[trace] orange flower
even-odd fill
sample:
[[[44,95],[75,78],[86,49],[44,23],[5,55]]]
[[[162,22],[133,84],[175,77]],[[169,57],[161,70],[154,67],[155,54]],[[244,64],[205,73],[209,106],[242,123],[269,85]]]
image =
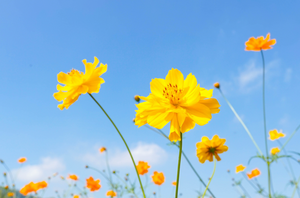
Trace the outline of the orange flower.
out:
[[[79,198],[79,195],[74,195],[73,198]]]
[[[244,171],[246,167],[241,164],[237,166],[236,167],[236,173]]]
[[[260,169],[255,168],[257,169],[252,170],[251,173],[247,173],[248,179],[251,179],[260,175],[262,173],[258,170]]]
[[[22,157],[18,159],[18,161],[19,163],[23,163],[27,161],[27,158],[26,157]]]
[[[7,184],[4,188],[7,190],[9,188]]]
[[[48,185],[46,181],[40,181],[42,182],[38,182],[34,185],[36,185],[38,190],[42,189],[47,187]]]
[[[165,178],[162,172],[158,173],[157,171],[154,171],[154,175],[152,177],[153,182],[157,185],[160,185],[164,183]]]
[[[175,181],[173,181],[172,184],[174,186],[176,186],[177,182]]]
[[[100,153],[101,153],[107,150],[105,147],[102,147],[99,149]]]
[[[111,197],[116,197],[117,195],[117,193],[112,190],[108,191],[107,190],[106,196]]]
[[[143,175],[149,172],[148,171],[148,170],[150,167],[147,162],[141,161],[140,162],[139,160],[138,165],[136,165],[138,173],[141,175]]]
[[[271,46],[276,44],[276,39],[271,39],[270,41],[270,34],[269,32],[264,40],[264,37],[262,36],[256,38],[252,37],[245,43],[246,47],[245,50],[248,51],[256,51],[272,49],[272,47]]]
[[[272,148],[270,152],[271,152],[272,155],[275,155],[280,152],[280,149],[277,147],[273,147],[275,148]]]
[[[20,193],[25,196],[30,193],[32,192],[36,192],[41,189],[46,188],[48,184],[46,183],[48,182],[42,181],[40,182],[36,182],[38,183],[31,182],[23,187],[22,189],[21,187]]]
[[[74,174],[75,175],[69,175],[69,177],[67,178],[77,181],[78,180],[78,176]]]
[[[7,195],[9,197],[13,197],[14,195],[14,193],[12,192],[8,192]]]
[[[89,191],[95,191],[100,189],[101,188],[100,181],[99,179],[95,180],[93,179],[95,178],[91,177],[87,179],[86,178],[87,186],[85,186],[91,190]]]
[[[214,84],[215,89],[216,88],[220,88],[220,84],[221,83],[217,82],[215,83]]]

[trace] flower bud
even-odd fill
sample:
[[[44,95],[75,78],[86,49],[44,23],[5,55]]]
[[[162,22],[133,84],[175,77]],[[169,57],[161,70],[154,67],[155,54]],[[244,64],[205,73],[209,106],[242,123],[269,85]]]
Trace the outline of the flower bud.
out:
[[[140,102],[140,98],[137,94],[136,96],[135,94],[134,99],[136,102]]]
[[[220,88],[220,84],[221,83],[217,82],[215,83],[214,84],[215,89],[216,88]]]

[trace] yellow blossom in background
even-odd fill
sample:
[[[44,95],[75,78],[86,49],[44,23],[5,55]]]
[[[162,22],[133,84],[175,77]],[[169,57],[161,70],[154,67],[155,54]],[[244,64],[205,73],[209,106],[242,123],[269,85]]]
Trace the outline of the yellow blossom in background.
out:
[[[100,153],[101,153],[107,150],[106,149],[105,147],[102,147],[99,149]]]
[[[285,137],[286,135],[284,133],[283,134],[281,129],[279,133],[277,129],[273,129],[275,130],[270,130],[269,133],[269,139],[273,141],[278,139],[282,137]]]
[[[80,196],[78,195],[74,195],[73,198],[80,198]]]
[[[211,119],[213,114],[218,113],[220,105],[216,99],[212,98],[213,89],[207,90],[200,87],[194,75],[189,74],[185,80],[182,73],[177,69],[171,69],[165,79],[153,79],[150,84],[151,93],[147,97],[139,96],[141,100],[145,101],[136,105],[138,109],[136,112],[135,125],[142,126],[147,123],[151,126],[160,129],[170,122],[170,130],[169,139],[172,141],[180,141],[180,133],[186,132],[195,127],[195,124],[204,125],[208,123]]]
[[[238,173],[244,171],[246,167],[241,164],[237,166],[236,167],[236,173]]]
[[[74,174],[73,175],[69,175],[69,177],[68,178],[72,180],[77,181],[78,180],[78,176]]]
[[[176,186],[177,182],[175,181],[173,181],[172,184],[174,186]]]
[[[18,159],[18,161],[19,163],[23,163],[27,161],[27,158],[26,157],[22,157]]]
[[[63,103],[57,106],[62,110],[66,107],[66,109],[78,99],[81,94],[92,93],[99,93],[100,85],[105,82],[100,76],[107,71],[107,66],[100,63],[100,67],[97,67],[99,60],[94,56],[94,63],[87,62],[85,58],[82,62],[83,62],[85,66],[85,73],[79,71],[74,69],[67,73],[60,72],[57,76],[58,82],[66,85],[64,86],[58,84],[57,87],[58,92],[54,93],[54,98],[59,101],[63,101]]]
[[[207,159],[208,160],[211,162],[213,161],[213,157],[214,155],[219,162],[221,159],[218,154],[225,152],[229,149],[228,148],[226,145],[223,144],[226,142],[226,139],[220,139],[218,135],[214,135],[211,141],[209,138],[205,136],[202,137],[201,142],[199,142],[196,144],[197,150],[196,149],[198,159],[200,163],[204,163]]]
[[[164,183],[165,178],[163,173],[161,171],[160,173],[156,171],[155,170],[152,176],[152,180],[156,185],[160,185]]]
[[[254,169],[250,172],[252,173],[247,173],[248,179],[251,179],[260,175],[261,174],[260,170],[256,168],[257,169]]]
[[[116,197],[117,195],[117,193],[112,190],[108,191],[107,190],[106,196],[111,197]]]
[[[9,197],[13,197],[14,195],[14,193],[12,192],[8,192],[7,195]]]
[[[272,47],[271,46],[276,44],[276,39],[271,39],[270,41],[270,33],[268,33],[265,39],[263,36],[261,36],[256,38],[252,37],[245,43],[246,47],[245,50],[248,51],[256,51],[272,49]]]
[[[270,153],[273,155],[275,155],[280,152],[280,149],[277,147],[275,147],[271,149]]]
[[[149,172],[148,171],[148,170],[150,167],[147,162],[141,161],[140,160],[136,166],[138,173],[138,174],[143,175]]]

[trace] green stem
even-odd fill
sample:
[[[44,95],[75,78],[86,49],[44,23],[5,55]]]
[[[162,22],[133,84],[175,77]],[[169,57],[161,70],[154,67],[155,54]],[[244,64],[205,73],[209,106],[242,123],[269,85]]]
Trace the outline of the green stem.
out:
[[[88,168],[93,170],[99,173],[109,181],[109,179],[104,173],[97,169],[92,167],[88,166]]]
[[[230,108],[237,118],[244,128],[248,134],[250,138],[256,147],[261,156],[263,156],[263,153],[262,152],[255,141],[250,132],[242,120],[233,107],[227,99],[221,90],[221,88],[218,88],[221,94],[227,103]]]
[[[205,183],[195,169],[191,163],[188,158],[185,154],[183,150],[182,153],[182,154],[188,163],[191,168],[194,172],[196,176],[197,176],[200,181],[204,186],[206,189],[206,185]],[[173,142],[169,140],[168,136],[162,131],[158,129],[158,132],[156,129],[152,129],[154,128],[147,126],[149,125],[144,125],[144,126],[153,131],[161,135],[167,139],[172,143],[174,144],[172,145],[176,145],[179,149],[179,146]],[[213,194],[209,188],[208,189],[208,190],[212,197],[215,198],[214,194]]]
[[[292,167],[290,162],[289,158],[286,158],[286,159],[288,163],[289,168],[292,175],[292,178],[295,182],[296,180],[296,178]],[[281,147],[283,147],[282,143],[278,140],[277,141]],[[288,155],[285,149],[283,148],[282,148],[285,155]]]
[[[269,157],[268,144],[267,135],[266,122],[266,118],[265,101],[265,62],[262,48],[261,51],[260,49],[261,53],[263,65],[263,73],[262,71],[263,77],[263,110],[264,126],[265,142],[266,150],[266,154],[268,160]],[[269,198],[271,198],[271,180],[270,165],[268,161],[267,160],[268,174],[268,186],[269,194]]]
[[[280,150],[284,150],[283,149],[291,139],[293,137],[300,127],[300,124],[294,131],[287,141],[286,141]]]
[[[213,156],[214,162],[214,167],[212,175],[210,178],[208,183],[202,196],[202,198],[204,198],[207,190],[210,184],[215,173],[216,167],[216,161],[215,156]]]
[[[178,165],[177,174],[176,187],[175,198],[178,198],[178,189],[179,183],[180,167],[181,163],[182,147],[182,141],[183,141],[182,137],[182,133],[180,131],[180,135],[179,150]]]
[[[295,189],[294,190],[291,198],[293,198],[297,189],[298,189],[298,185],[300,181],[300,176],[296,184],[295,185]]]
[[[249,194],[246,190],[242,185],[241,183],[240,186],[243,191],[244,191],[245,195],[246,195],[250,198],[251,198]]]
[[[135,169],[140,185],[141,189],[143,193],[143,197],[146,198],[146,197],[142,183],[139,175],[137,169],[136,164],[134,160],[130,150],[126,142],[121,133],[113,121],[103,108],[93,96],[89,93],[89,94],[91,97],[102,110],[104,113],[108,118],[111,122],[119,134],[125,145],[128,151],[128,153],[129,153]]]
[[[113,183],[112,179],[111,172],[108,161],[108,155],[107,151],[108,153],[107,149],[105,152],[106,152],[106,163],[109,175],[109,181],[112,189],[114,189]]]

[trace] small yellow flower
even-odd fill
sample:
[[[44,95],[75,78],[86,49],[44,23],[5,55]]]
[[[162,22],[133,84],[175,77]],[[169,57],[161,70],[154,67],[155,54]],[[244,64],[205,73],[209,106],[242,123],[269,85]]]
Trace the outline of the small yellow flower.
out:
[[[172,184],[174,186],[176,186],[177,182],[175,181],[173,181]]]
[[[14,195],[14,193],[12,192],[8,192],[7,195],[9,197],[13,197]]]
[[[80,196],[78,195],[74,195],[73,198],[80,198]]]
[[[278,139],[282,137],[285,137],[286,136],[284,133],[283,134],[281,129],[279,133],[277,129],[273,129],[275,130],[270,130],[269,133],[270,137],[268,138],[273,141]]]
[[[236,167],[236,173],[238,173],[244,171],[246,167],[241,164],[237,166]]]
[[[105,147],[101,147],[99,150],[101,154],[102,153],[107,150]]]
[[[273,147],[275,148],[272,148],[270,152],[271,152],[272,155],[275,155],[280,152],[280,149],[277,147]]]
[[[136,96],[135,94],[134,99],[136,102],[140,102],[140,98],[137,94]]]
[[[152,181],[157,185],[162,185],[164,183],[165,179],[163,172],[160,172],[160,173],[156,171],[155,170],[152,176]]]
[[[107,190],[106,196],[111,197],[116,197],[117,195],[117,193],[112,190],[108,191]]]
[[[248,178],[249,180],[260,175],[261,173],[259,169],[257,168],[255,169],[254,169],[250,172],[252,173],[247,173]]]
[[[54,93],[54,98],[59,101],[63,101],[63,103],[57,106],[62,110],[66,107],[66,109],[78,99],[81,94],[92,93],[98,93],[100,89],[100,85],[105,82],[100,76],[107,71],[107,66],[100,63],[100,67],[97,67],[99,60],[94,56],[94,63],[87,62],[85,58],[82,62],[83,62],[85,66],[85,73],[81,72],[77,70],[73,69],[68,73],[60,72],[57,76],[58,82],[66,85],[64,86],[58,84],[57,87],[58,92]]]
[[[140,99],[145,101],[136,105],[138,109],[136,112],[135,125],[142,126],[148,123],[149,125],[158,129],[161,129],[170,122],[170,130],[169,139],[172,141],[181,141],[180,134],[186,132],[195,127],[195,124],[204,125],[208,123],[211,119],[213,114],[218,114],[220,105],[216,99],[212,98],[213,89],[207,90],[200,87],[194,75],[189,74],[185,80],[182,73],[177,69],[171,69],[165,79],[153,79],[150,84],[151,93],[146,97],[140,96]]]
[[[150,167],[147,162],[141,161],[140,160],[136,166],[138,173],[138,174],[143,175],[149,172],[148,171],[148,170]]]
[[[228,148],[226,145],[223,144],[226,142],[226,139],[220,139],[218,135],[214,135],[211,141],[209,138],[205,136],[200,140],[203,142],[199,142],[196,144],[197,150],[197,156],[199,160],[200,163],[204,163],[207,159],[208,160],[211,162],[213,161],[213,157],[214,155],[219,162],[221,159],[218,154],[225,152],[229,149]]]

